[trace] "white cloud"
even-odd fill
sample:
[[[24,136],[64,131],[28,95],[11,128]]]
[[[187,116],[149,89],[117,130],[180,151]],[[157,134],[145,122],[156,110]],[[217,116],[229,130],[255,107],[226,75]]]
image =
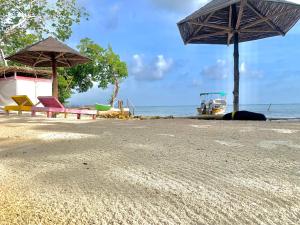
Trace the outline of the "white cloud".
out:
[[[220,59],[218,59],[216,63],[213,65],[206,67],[201,71],[201,75],[207,78],[215,80],[221,80],[226,79],[233,74],[233,65],[228,61]],[[262,71],[253,69],[249,69],[247,64],[243,61],[240,65],[240,75],[241,77],[254,78],[261,78],[263,77],[263,73]]]
[[[138,80],[151,80],[149,81],[159,80],[163,79],[165,76],[171,69],[174,64],[173,59],[169,58],[165,58],[165,56],[163,55],[158,55],[155,59],[150,61],[150,63],[145,62],[144,56],[143,55],[135,54],[133,57],[133,63],[130,70],[131,74]]]
[[[242,64],[241,62],[240,69],[240,73],[245,73],[246,71],[246,65],[244,61]]]
[[[262,78],[263,76],[263,72],[259,70],[248,69],[248,67],[246,63],[244,62],[242,62],[240,66],[240,75],[243,76],[250,78]]]
[[[173,11],[185,12],[189,10],[196,10],[200,8],[202,6],[210,0],[150,0],[150,2],[151,2],[157,7],[168,10]]]
[[[209,66],[205,67],[201,72],[201,75],[207,78],[219,80],[220,79],[226,79],[229,75],[231,71],[229,62],[225,60],[218,59],[216,63],[216,64]]]
[[[144,68],[143,59],[142,61],[142,56],[141,56],[137,54],[136,53],[133,57],[134,65],[132,68],[132,73],[135,74],[139,74],[143,72]]]
[[[196,87],[197,88],[201,87],[203,83],[202,82],[201,80],[197,79],[193,79],[190,86],[192,87]]]

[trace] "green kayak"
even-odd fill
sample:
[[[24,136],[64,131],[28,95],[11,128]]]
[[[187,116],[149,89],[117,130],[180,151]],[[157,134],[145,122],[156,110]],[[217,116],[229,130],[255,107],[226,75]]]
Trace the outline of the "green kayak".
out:
[[[101,111],[107,111],[111,109],[111,106],[109,105],[96,104],[95,106],[96,110]]]

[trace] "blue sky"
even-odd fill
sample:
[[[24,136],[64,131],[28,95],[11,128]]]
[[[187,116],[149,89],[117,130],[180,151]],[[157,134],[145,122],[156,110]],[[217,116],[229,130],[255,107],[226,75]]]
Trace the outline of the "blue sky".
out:
[[[85,21],[78,25],[74,26],[74,32],[68,43],[73,47],[77,45],[81,38],[89,37],[102,46],[106,47],[111,44],[115,52],[119,54],[122,60],[127,63],[129,71],[129,77],[122,83],[119,98],[124,100],[129,99],[136,105],[142,106],[147,105],[153,106],[166,105],[194,105],[199,104],[199,92],[216,91],[225,91],[229,94],[228,101],[232,103],[233,77],[233,47],[218,45],[184,45],[180,36],[176,23],[203,5],[206,0],[119,0],[81,0],[80,3],[85,6],[90,15],[89,21]],[[246,43],[240,44],[240,68],[241,72],[240,93],[240,100],[242,104],[281,103],[300,103],[300,22],[284,37],[277,37]],[[70,100],[71,104],[81,104],[106,103],[111,93],[111,87],[104,91],[95,87],[86,93],[74,94]]]

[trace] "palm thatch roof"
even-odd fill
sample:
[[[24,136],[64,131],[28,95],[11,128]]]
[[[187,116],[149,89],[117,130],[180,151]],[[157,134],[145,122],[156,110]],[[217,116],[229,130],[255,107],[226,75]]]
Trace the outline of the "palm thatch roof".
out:
[[[300,5],[290,1],[282,0],[213,0],[206,5],[178,23],[178,26],[182,37],[185,44],[193,43],[200,44],[226,44],[228,45],[233,43],[233,36],[235,32],[239,32],[239,42],[243,42],[281,35],[285,35],[297,22],[300,18]]]
[[[10,66],[8,67],[0,67],[0,78],[2,78],[13,75],[15,73],[27,76],[28,77],[49,78],[51,78],[52,74],[52,72],[48,70],[38,69],[34,69],[27,67]]]
[[[53,59],[55,59],[57,67],[71,67],[76,65],[85,63],[90,61],[90,59],[63,43],[59,41],[52,37],[47,38],[30,46],[29,46],[10,56],[6,57],[6,59],[21,63],[25,65],[37,67],[51,67]]]

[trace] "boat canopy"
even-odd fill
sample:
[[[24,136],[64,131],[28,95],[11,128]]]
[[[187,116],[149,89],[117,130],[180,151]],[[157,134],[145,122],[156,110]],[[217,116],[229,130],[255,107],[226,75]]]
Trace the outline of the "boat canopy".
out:
[[[200,96],[213,95],[219,95],[223,97],[226,97],[227,95],[227,93],[223,92],[211,92],[207,93],[201,93]]]

